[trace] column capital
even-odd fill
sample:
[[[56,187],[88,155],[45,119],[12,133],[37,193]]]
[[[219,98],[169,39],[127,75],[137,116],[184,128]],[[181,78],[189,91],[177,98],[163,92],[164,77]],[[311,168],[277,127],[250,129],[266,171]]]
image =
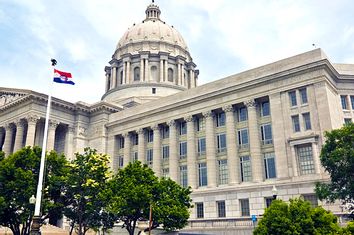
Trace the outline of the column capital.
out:
[[[160,128],[159,124],[155,124],[151,126],[151,128],[153,131],[157,131],[161,129]]]
[[[121,134],[124,138],[129,138],[130,137],[130,133],[129,132],[126,132]]]
[[[20,119],[17,119],[15,120],[16,128],[24,128],[25,125],[24,120],[19,118]]]
[[[68,125],[67,129],[68,131],[73,133],[75,131],[75,127],[71,125]]]
[[[140,128],[140,130],[139,128],[137,132],[140,136],[140,134],[144,134],[145,131],[144,128]]]
[[[4,127],[6,131],[14,130],[14,126],[15,128],[14,123],[10,122],[9,123],[5,123],[4,126]]]
[[[167,123],[168,126],[172,127],[176,126],[176,121],[174,120],[169,120]]]
[[[40,119],[37,115],[31,114],[26,118],[28,124],[36,124],[39,119]]]
[[[205,119],[210,119],[214,117],[214,115],[215,115],[213,111],[210,110],[202,113],[203,117],[205,117]]]
[[[222,109],[225,113],[229,112],[233,112],[234,110],[233,106],[230,104],[228,105],[226,105],[222,107]]]
[[[59,124],[59,122],[55,120],[49,120],[49,126],[48,127],[53,129],[57,129],[56,128]]]
[[[194,120],[194,116],[191,115],[189,116],[184,117],[184,120],[187,122],[193,122]]]
[[[246,101],[245,100],[244,105],[248,108],[256,107],[256,103],[254,99],[251,99]]]

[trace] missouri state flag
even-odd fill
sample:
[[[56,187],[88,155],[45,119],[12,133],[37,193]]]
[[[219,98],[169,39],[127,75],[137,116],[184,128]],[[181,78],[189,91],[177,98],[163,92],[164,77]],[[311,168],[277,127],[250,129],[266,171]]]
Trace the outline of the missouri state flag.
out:
[[[59,83],[69,84],[73,85],[75,84],[72,80],[72,78],[71,80],[72,77],[71,73],[59,71],[59,70],[54,69],[54,77],[53,81]]]

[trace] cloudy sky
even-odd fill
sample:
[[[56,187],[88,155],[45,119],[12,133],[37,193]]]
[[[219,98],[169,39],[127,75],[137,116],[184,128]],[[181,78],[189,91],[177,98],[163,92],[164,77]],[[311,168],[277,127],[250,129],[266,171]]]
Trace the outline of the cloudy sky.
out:
[[[162,12],[161,19],[174,26],[182,35],[187,43],[192,56],[200,71],[199,84],[209,82],[284,58],[317,48],[322,48],[333,63],[354,63],[354,0],[277,0],[155,0]],[[111,57],[118,41],[125,31],[135,23],[141,22],[145,17],[145,9],[151,0],[25,0],[0,0],[0,87],[24,88],[46,93],[53,87],[53,96],[72,102],[81,101],[93,103],[99,100],[104,92],[104,69]],[[72,73],[76,84],[75,86],[58,84],[52,85],[52,69],[50,65],[50,58],[56,58],[58,62],[57,68]]]

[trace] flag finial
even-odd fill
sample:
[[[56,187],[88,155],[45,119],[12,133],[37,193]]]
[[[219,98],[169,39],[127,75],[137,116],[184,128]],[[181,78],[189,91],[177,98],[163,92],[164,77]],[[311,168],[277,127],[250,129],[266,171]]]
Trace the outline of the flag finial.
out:
[[[57,62],[56,60],[52,58],[52,60],[51,58],[52,66],[54,66],[58,63]]]

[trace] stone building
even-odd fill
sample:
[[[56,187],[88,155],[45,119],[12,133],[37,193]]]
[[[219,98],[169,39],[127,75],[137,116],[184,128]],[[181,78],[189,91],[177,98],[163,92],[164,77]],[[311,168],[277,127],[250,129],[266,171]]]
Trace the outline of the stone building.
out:
[[[314,204],[320,204],[314,193],[314,182],[329,180],[319,162],[319,153],[324,141],[324,131],[337,128],[354,119],[354,64],[337,64],[330,61],[321,49],[317,49],[227,77],[201,86],[197,86],[199,72],[180,33],[160,19],[160,8],[153,2],[146,9],[144,22],[131,26],[119,41],[111,60],[106,68],[105,92],[99,102],[90,105],[83,102],[71,103],[53,97],[47,148],[65,153],[68,158],[72,158],[73,153],[82,151],[87,145],[111,156],[113,170],[126,166],[129,161],[139,160],[151,166],[157,175],[169,177],[185,186],[191,186],[193,190],[192,197],[194,202],[188,230],[234,228],[251,225],[250,215],[262,215],[273,199],[272,187],[276,186],[278,198],[285,200],[302,195],[307,200]],[[28,90],[9,88],[0,88],[0,148],[8,155],[26,145],[42,145],[47,95]],[[341,213],[339,205],[323,204],[335,213]]]

